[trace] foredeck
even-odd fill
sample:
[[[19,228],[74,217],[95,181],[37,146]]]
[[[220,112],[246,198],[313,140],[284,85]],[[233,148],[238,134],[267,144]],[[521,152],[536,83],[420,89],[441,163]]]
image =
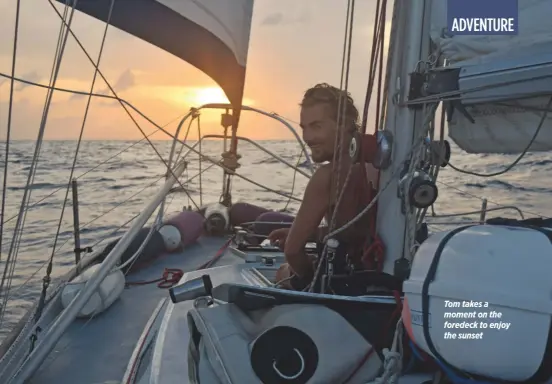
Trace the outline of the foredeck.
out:
[[[168,298],[168,290],[158,288],[156,284],[130,286],[115,303],[103,313],[91,319],[78,319],[70,327],[30,382],[37,384],[79,384],[120,383],[137,342],[150,317],[163,298]],[[180,252],[164,257],[142,270],[129,276],[127,281],[146,281],[158,278],[162,275],[164,268],[178,268],[186,272],[194,270],[200,265],[214,256],[227,240],[222,238],[202,238],[198,243]],[[244,261],[230,252],[226,252],[216,265],[226,265]]]

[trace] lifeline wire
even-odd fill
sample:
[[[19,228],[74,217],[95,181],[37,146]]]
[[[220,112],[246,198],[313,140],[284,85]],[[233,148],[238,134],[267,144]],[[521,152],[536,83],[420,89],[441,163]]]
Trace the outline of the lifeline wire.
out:
[[[47,94],[40,126],[38,136],[36,141],[35,150],[29,171],[25,190],[24,191],[18,217],[15,228],[6,265],[0,286],[0,292],[3,292],[8,266],[10,270],[7,288],[8,293],[4,296],[9,297],[9,292],[17,258],[20,240],[15,240],[21,238],[27,211],[24,209],[30,199],[31,191],[30,185],[33,184],[35,176],[48,115],[52,99],[53,91],[49,91]],[[54,61],[50,80],[50,84],[53,88],[56,83],[58,76],[64,51],[68,36],[68,31],[73,19],[74,10],[77,0],[74,0],[69,17],[68,23],[64,19],[60,29],[58,49]],[[4,316],[6,306],[3,304],[0,316],[0,325]],[[9,265],[12,257],[14,258],[12,264]],[[67,28],[63,28],[64,24]]]

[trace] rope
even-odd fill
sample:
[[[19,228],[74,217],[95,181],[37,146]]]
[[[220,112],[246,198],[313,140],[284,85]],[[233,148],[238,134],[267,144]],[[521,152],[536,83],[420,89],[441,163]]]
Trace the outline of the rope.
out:
[[[340,187],[341,160],[341,147],[345,131],[344,122],[346,118],[346,113],[347,103],[342,101],[346,96],[348,88],[352,42],[352,37],[354,14],[355,0],[349,0],[347,6],[347,13],[345,27],[345,32],[342,62],[340,87],[340,91],[338,102],[338,110],[336,136],[337,139],[334,144],[334,151],[332,165],[332,176],[337,166],[336,185],[336,190]],[[334,228],[338,210],[351,174],[354,167],[350,166],[343,185],[333,210],[331,219],[328,227],[330,231]],[[327,256],[327,246],[325,244],[315,270],[314,276],[312,281],[308,288],[308,292],[313,292],[315,286],[321,274],[322,266],[326,260]],[[330,193],[330,198],[329,207],[331,205],[332,193]]]
[[[179,282],[182,277],[184,273],[181,269],[171,268],[165,268],[162,277],[157,279],[146,281],[141,281],[127,282],[125,286],[138,286],[151,284],[156,283],[159,288],[164,289],[170,288]]]
[[[368,384],[398,384],[400,376],[402,372],[403,344],[402,344],[404,328],[403,327],[402,317],[401,316],[397,322],[391,348],[384,348],[382,352],[384,356],[384,360],[383,364],[384,372],[374,380],[367,383]],[[403,306],[397,293],[395,297],[398,302],[398,310]]]
[[[181,269],[173,268],[165,268],[161,277],[153,280],[137,281],[126,282],[126,286],[138,286],[156,283],[158,287],[163,289],[170,288],[179,282],[184,273]],[[229,238],[212,258],[194,270],[200,270],[209,268],[215,264],[220,260],[231,243],[234,238]],[[140,264],[141,267],[145,266],[159,260],[159,258],[148,263]]]
[[[449,162],[448,161],[448,165],[454,170],[461,173],[475,176],[484,177],[492,177],[504,174],[508,172],[516,166],[523,158],[527,153],[538,136],[546,120],[549,111],[545,111],[532,137],[527,145],[520,155],[509,165],[505,168],[503,170],[487,174],[478,173],[476,172],[459,169]],[[550,108],[552,104],[552,98],[551,96],[547,104],[546,109]]]

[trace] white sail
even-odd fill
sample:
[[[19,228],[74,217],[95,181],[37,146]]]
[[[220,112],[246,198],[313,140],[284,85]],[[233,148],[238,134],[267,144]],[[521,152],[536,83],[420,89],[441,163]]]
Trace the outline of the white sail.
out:
[[[492,73],[492,63],[512,63],[511,68],[522,65],[516,59],[536,58],[552,50],[552,31],[549,27],[549,16],[552,12],[552,2],[545,0],[525,0],[519,2],[519,34],[504,36],[476,35],[465,35],[446,37],[447,23],[447,1],[434,1],[431,20],[431,38],[439,48],[442,54],[449,62],[465,68],[486,65]],[[461,149],[471,153],[519,153],[526,149],[540,124],[543,114],[542,110],[547,107],[551,92],[540,89],[532,95],[518,96],[511,87],[495,88],[495,95],[500,93],[506,96],[501,100],[517,106],[504,106],[488,103],[478,103],[466,106],[466,110],[476,123],[471,122],[459,112],[455,111],[449,124],[449,135]],[[548,115],[530,148],[531,151],[552,151],[552,115]],[[474,83],[470,80],[463,81],[461,74],[459,81],[459,91],[473,88]],[[506,82],[511,79],[505,76]]]
[[[242,100],[253,7],[253,0],[120,0],[115,2],[109,23],[113,26],[169,52],[191,64],[209,76],[220,85],[233,105],[239,108]],[[75,9],[103,21],[107,21],[112,0],[78,1]],[[57,0],[64,3],[66,0]]]

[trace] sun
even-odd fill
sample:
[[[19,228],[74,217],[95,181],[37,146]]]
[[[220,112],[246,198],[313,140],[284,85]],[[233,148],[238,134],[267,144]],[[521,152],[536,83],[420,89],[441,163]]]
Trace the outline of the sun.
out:
[[[229,100],[221,88],[215,86],[201,87],[164,86],[146,89],[144,94],[147,98],[153,96],[179,106],[196,107],[196,108],[207,104],[230,104]],[[255,101],[248,98],[243,98],[243,105],[253,106]]]
[[[221,88],[215,87],[207,87],[205,88],[200,88],[196,89],[192,95],[191,95],[194,101],[194,104],[200,106],[205,104],[214,103],[219,103],[223,104],[225,103],[229,103],[228,99]]]

